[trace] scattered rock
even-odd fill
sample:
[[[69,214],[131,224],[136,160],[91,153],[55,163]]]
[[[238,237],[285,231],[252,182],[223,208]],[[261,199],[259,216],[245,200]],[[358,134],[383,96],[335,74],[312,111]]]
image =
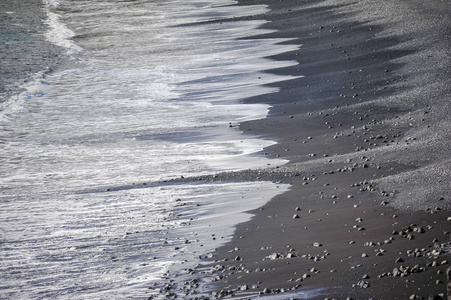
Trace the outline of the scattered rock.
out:
[[[274,253],[266,257],[272,260],[279,259],[279,258],[283,258],[283,256],[278,253]]]
[[[363,280],[361,280],[357,282],[356,286],[360,288],[365,288],[365,289],[370,287],[370,283]]]
[[[421,227],[417,227],[419,228],[416,228],[416,232],[421,233],[425,233],[425,229]]]

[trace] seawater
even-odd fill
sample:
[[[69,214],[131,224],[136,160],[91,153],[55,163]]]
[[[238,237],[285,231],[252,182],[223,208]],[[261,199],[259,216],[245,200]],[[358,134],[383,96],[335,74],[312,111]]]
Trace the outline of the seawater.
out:
[[[269,32],[260,28],[264,21],[229,21],[237,17],[262,13],[268,10],[263,6],[236,6],[234,1],[101,1],[66,1],[44,0],[42,6],[46,13],[47,31],[42,33],[48,41],[60,47],[69,62],[51,73],[40,72],[18,92],[1,103],[0,120],[0,189],[0,298],[21,299],[90,299],[145,298],[150,295],[149,285],[176,278],[178,270],[200,262],[199,258],[227,240],[233,232],[233,226],[250,218],[244,212],[262,205],[289,187],[265,182],[167,184],[170,179],[284,164],[283,160],[269,160],[256,153],[275,142],[240,133],[237,126],[240,122],[265,117],[270,107],[262,104],[241,104],[244,98],[278,91],[264,85],[291,78],[273,75],[263,71],[296,64],[290,61],[276,62],[263,57],[297,49],[295,45],[280,45],[282,39],[244,39]]]

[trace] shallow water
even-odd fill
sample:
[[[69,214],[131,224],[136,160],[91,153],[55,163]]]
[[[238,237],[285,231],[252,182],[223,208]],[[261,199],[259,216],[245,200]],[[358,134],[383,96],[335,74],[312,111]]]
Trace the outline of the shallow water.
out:
[[[241,121],[266,117],[267,105],[245,105],[240,102],[244,98],[278,91],[262,84],[291,79],[262,72],[269,69],[291,65],[295,62],[274,62],[263,57],[295,49],[293,45],[279,45],[280,40],[236,39],[267,32],[259,28],[261,21],[214,22],[196,23],[264,12],[264,6],[236,7],[231,0],[219,7],[214,1],[59,1],[44,1],[47,17],[48,31],[43,33],[48,40],[61,47],[70,62],[51,74],[37,73],[34,80],[23,86],[25,91],[7,99],[0,113],[1,132],[0,199],[1,248],[0,255],[0,298],[79,298],[144,297],[151,281],[160,281],[171,265],[184,259],[180,251],[168,251],[183,244],[184,253],[192,253],[196,243],[185,245],[182,236],[189,222],[197,220],[190,228],[208,242],[196,251],[210,251],[232,233],[234,225],[247,219],[249,215],[237,213],[258,207],[288,187],[263,182],[232,184],[198,184],[168,185],[160,182],[168,179],[283,164],[283,160],[268,160],[256,153],[275,142],[241,134],[236,125]],[[214,242],[206,236],[217,231],[223,238]],[[205,227],[202,222],[211,219],[215,221]],[[247,199],[244,206],[238,206],[243,196]],[[224,222],[216,222],[221,215],[226,217]]]

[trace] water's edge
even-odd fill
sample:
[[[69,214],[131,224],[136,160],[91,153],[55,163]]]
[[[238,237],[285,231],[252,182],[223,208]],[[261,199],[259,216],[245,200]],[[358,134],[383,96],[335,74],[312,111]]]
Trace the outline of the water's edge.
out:
[[[206,127],[198,126],[191,132],[147,134],[144,130],[109,135],[100,139],[87,128],[73,126],[71,118],[58,103],[47,99],[62,99],[75,92],[65,88],[79,72],[90,71],[85,57],[79,61],[77,56],[86,50],[70,40],[82,41],[76,30],[67,31],[57,14],[58,2],[44,0],[44,6],[36,1],[30,7],[17,7],[15,11],[5,10],[11,24],[26,33],[23,40],[0,44],[13,62],[19,54],[32,52],[29,57],[42,57],[38,60],[26,61],[2,79],[2,126],[8,129],[1,138],[6,160],[12,166],[1,181],[2,193],[0,200],[2,231],[2,281],[0,295],[10,297],[40,298],[44,297],[69,298],[74,295],[87,299],[117,296],[141,298],[160,294],[168,283],[182,285],[194,279],[189,269],[201,268],[202,258],[229,240],[236,225],[249,219],[248,211],[260,207],[274,196],[287,190],[290,186],[256,180],[249,181],[193,182],[171,185],[161,184],[161,180],[169,180],[183,176],[190,179],[222,172],[259,168],[284,164],[284,160],[269,160],[256,153],[275,142],[240,133],[237,126],[241,122],[265,117],[268,105],[241,105],[243,98],[276,91],[267,84],[292,78],[263,73],[269,69],[290,65],[294,62],[276,62],[262,58],[298,48],[294,45],[279,45],[284,39],[246,41],[243,26],[248,34],[255,33],[261,22],[245,22],[229,23],[222,28],[217,24],[202,23],[190,33],[194,38],[202,33],[220,37],[226,33],[229,39],[215,41],[215,46],[224,49],[216,64],[207,61],[200,69],[192,68],[178,74],[185,80],[174,80],[175,94],[182,94],[189,105],[201,100],[202,110],[215,112],[207,121],[214,120],[218,111],[234,117]],[[152,140],[178,139],[173,143],[191,149],[197,143],[204,149],[210,149],[204,169],[190,166],[176,172],[144,172],[134,177],[122,176],[120,167],[127,165],[122,161],[113,161],[90,170],[73,168],[73,159],[60,166],[68,154],[74,153],[81,166],[90,166],[87,157],[99,161],[118,150],[110,141],[124,137],[130,148],[119,149],[125,153],[136,147],[143,147],[137,154],[145,155]],[[80,137],[88,139],[85,155],[76,154],[81,143],[51,124],[63,115],[64,126],[70,124]],[[212,7],[207,10],[206,19],[227,15],[242,14],[243,7]],[[210,292],[212,279],[204,273],[201,280],[188,291],[206,295]],[[48,129],[27,132],[27,124],[35,126],[41,117]],[[211,50],[203,49],[192,56],[202,62]],[[15,23],[21,18],[26,19],[36,12],[35,17],[19,26]],[[228,65],[233,60],[242,56],[248,59]],[[98,137],[106,130],[99,121]],[[101,177],[108,171],[114,172],[112,178]],[[262,8],[254,7],[248,13],[258,13]],[[239,39],[239,46],[229,45],[231,41]],[[145,169],[137,160],[130,163]],[[199,160],[197,151],[190,160]],[[67,104],[77,103],[69,96]],[[22,148],[23,137],[30,138]],[[38,149],[30,156],[27,149]],[[92,46],[89,39],[84,45]],[[149,158],[143,155],[142,163]]]

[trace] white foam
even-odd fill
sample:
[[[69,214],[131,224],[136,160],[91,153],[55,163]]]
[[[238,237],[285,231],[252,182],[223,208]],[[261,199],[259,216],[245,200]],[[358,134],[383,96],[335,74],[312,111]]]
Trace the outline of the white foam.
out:
[[[76,295],[79,299],[138,297],[144,297],[151,291],[147,288],[154,282],[161,282],[162,275],[173,269],[173,265],[183,263],[185,259],[190,259],[190,265],[199,263],[199,255],[212,250],[229,239],[235,225],[248,219],[250,215],[243,212],[266,203],[270,198],[287,189],[286,184],[278,186],[260,182],[229,184],[181,185],[128,189],[112,192],[97,192],[81,194],[61,193],[56,197],[46,194],[35,196],[25,195],[10,202],[7,196],[0,197],[0,220],[2,224],[4,246],[1,253],[2,297],[36,299],[59,297],[65,299]],[[211,234],[217,234],[217,241],[211,241]]]
[[[32,98],[39,97],[46,95],[49,89],[48,82],[44,71],[37,73],[33,75],[31,80],[18,88],[21,92],[15,95],[13,95],[8,99],[0,104],[0,124],[5,124],[10,116],[17,114],[24,111],[25,107],[25,103]]]
[[[56,45],[67,49],[67,53],[71,55],[82,51],[82,48],[75,44],[71,39],[75,34],[72,30],[68,29],[62,21],[61,23],[60,16],[56,13],[51,10],[60,6],[60,2],[56,0],[43,0],[46,10],[47,18],[45,22],[49,27],[48,31],[45,32],[44,35],[48,41]]]
[[[76,294],[79,298],[140,297],[148,292],[146,284],[168,271],[173,263],[184,259],[174,247],[186,248],[185,255],[207,250],[184,245],[182,237],[192,230],[204,240],[207,227],[224,237],[217,242],[224,243],[233,231],[233,226],[249,218],[243,211],[255,208],[286,188],[262,183],[186,185],[145,188],[141,183],[185,176],[196,176],[223,171],[265,167],[269,164],[284,164],[282,160],[269,160],[256,153],[275,142],[253,137],[245,137],[238,129],[239,122],[266,117],[269,106],[260,104],[246,105],[239,102],[244,98],[277,91],[263,85],[293,78],[266,74],[266,69],[294,65],[295,62],[278,63],[262,57],[296,49],[293,45],[278,45],[287,40],[234,40],[247,35],[268,32],[257,28],[262,22],[242,22],[194,26],[170,27],[179,24],[265,11],[266,7],[216,7],[218,2],[154,1],[133,2],[127,1],[67,1],[68,10],[58,10],[59,1],[46,0],[50,30],[45,36],[54,43],[66,48],[71,55],[85,48],[83,62],[54,73],[29,85],[27,90],[5,112],[4,129],[0,134],[2,148],[0,214],[3,243],[8,249],[0,253],[5,288],[0,296],[20,296],[27,299],[59,296],[66,299]],[[176,209],[186,215],[175,218],[170,217],[177,197],[190,204]],[[179,231],[173,231],[192,217],[196,218],[196,224]],[[77,45],[70,39],[78,34]],[[188,206],[200,201],[201,206]],[[167,237],[168,245],[162,243]]]

